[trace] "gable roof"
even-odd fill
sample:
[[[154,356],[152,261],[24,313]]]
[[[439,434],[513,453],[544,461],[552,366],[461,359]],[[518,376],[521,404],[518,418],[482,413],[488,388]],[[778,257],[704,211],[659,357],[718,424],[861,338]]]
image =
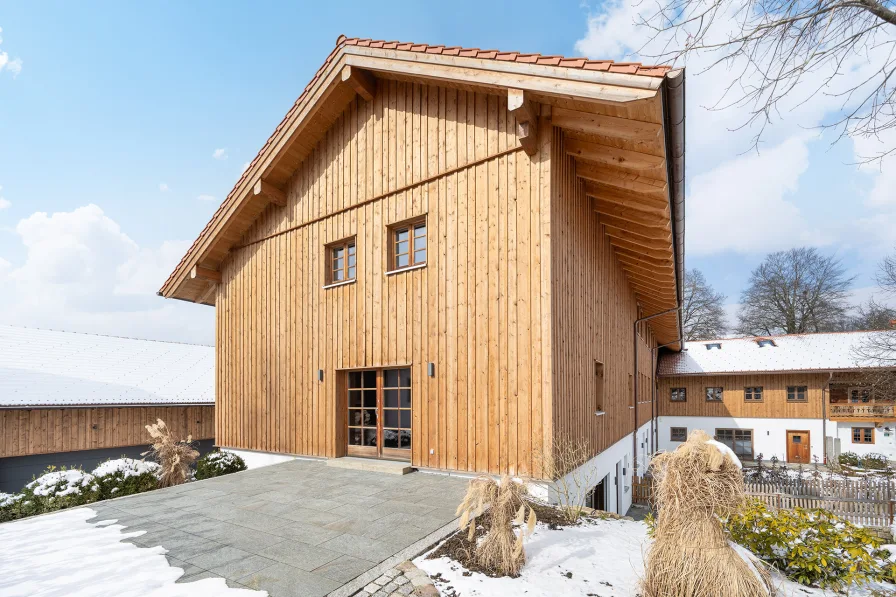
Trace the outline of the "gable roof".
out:
[[[165,405],[214,405],[214,347],[0,325],[0,408]]]
[[[161,288],[158,295],[211,305],[215,304],[215,285],[220,279],[220,266],[242,235],[270,204],[287,205],[286,186],[296,169],[355,96],[362,95],[358,79],[389,78],[460,87],[493,93],[514,89],[532,95],[535,102],[580,100],[609,108],[610,119],[637,122],[641,117],[625,116],[629,105],[636,106],[640,100],[649,101],[661,111],[660,124],[650,123],[664,132],[663,187],[653,190],[667,194],[671,208],[671,250],[646,266],[639,258],[631,268],[667,267],[661,277],[670,280],[676,300],[680,302],[684,247],[684,70],[669,67],[503,51],[356,38],[340,36],[329,55]],[[680,319],[673,313],[650,324],[667,328],[667,340],[680,336]],[[646,312],[655,312],[651,295],[637,292]],[[624,184],[641,188],[643,181],[635,180]],[[668,91],[659,102],[660,92]]]
[[[876,335],[892,333],[884,331],[869,331],[787,335],[707,340],[686,342],[683,351],[661,355],[658,366],[658,376],[665,376],[779,372],[839,371],[874,366],[871,362],[863,361],[854,352]],[[771,340],[773,345],[763,341],[764,346],[760,346],[760,340]]]

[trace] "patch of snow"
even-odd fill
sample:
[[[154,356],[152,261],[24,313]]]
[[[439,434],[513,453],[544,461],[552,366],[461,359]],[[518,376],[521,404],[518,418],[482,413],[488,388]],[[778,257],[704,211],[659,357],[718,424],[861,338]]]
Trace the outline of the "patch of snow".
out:
[[[120,473],[126,478],[133,476],[138,476],[147,473],[151,473],[157,476],[160,474],[161,468],[159,464],[151,461],[138,460],[129,458],[120,458],[122,459],[109,460],[96,467],[92,473],[96,477],[102,477],[115,474]]]
[[[9,494],[0,492],[0,507],[8,506],[12,504],[21,500],[23,496],[20,494]]]
[[[726,445],[714,439],[709,439],[706,443],[714,446],[724,455],[728,455],[731,459],[738,467],[738,468],[742,468],[742,464],[740,460],[732,449]]]
[[[625,520],[584,521],[580,526],[552,530],[540,522],[525,545],[527,560],[519,578],[493,578],[480,573],[467,571],[461,564],[446,557],[430,560],[427,553],[414,560],[414,564],[430,576],[437,588],[443,591],[450,585],[459,597],[568,597],[586,595],[612,595],[616,597],[636,597],[640,595],[639,584],[644,572],[644,559],[651,542],[645,523]],[[772,579],[780,597],[836,597],[836,593],[802,586],[772,571]],[[873,597],[872,589],[893,590],[893,585],[875,585],[850,588],[849,597]],[[752,559],[742,547],[736,546],[737,551],[748,560]]]
[[[33,518],[0,524],[0,545],[16,547],[4,550],[0,562],[0,595],[7,597],[80,597],[113,595],[120,597],[265,597],[267,592],[228,588],[223,578],[204,579],[193,582],[175,584],[185,571],[168,564],[163,547],[143,548],[120,540],[141,535],[143,531],[123,533],[124,527],[110,521],[86,522],[96,514],[90,508],[79,508]]]
[[[47,473],[27,484],[26,488],[31,489],[36,496],[47,496],[60,497],[73,494],[79,494],[81,490],[91,487],[94,482],[94,476],[79,469],[69,469]]]

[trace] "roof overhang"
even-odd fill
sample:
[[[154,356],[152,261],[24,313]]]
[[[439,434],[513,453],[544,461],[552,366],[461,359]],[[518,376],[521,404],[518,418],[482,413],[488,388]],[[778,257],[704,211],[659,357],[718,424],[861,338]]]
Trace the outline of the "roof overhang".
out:
[[[679,306],[683,293],[684,225],[684,71],[648,67],[649,75],[579,68],[524,61],[469,57],[465,55],[350,45],[341,38],[339,44],[238,181],[159,292],[160,296],[213,305],[223,262],[254,221],[271,205],[286,205],[288,181],[342,112],[358,94],[368,100],[378,78],[423,82],[493,93],[516,92],[527,103],[555,106],[555,125],[575,135],[584,130],[579,140],[602,151],[596,158],[601,167],[597,179],[585,181],[640,304],[644,316]],[[664,343],[681,339],[681,320],[677,313],[650,322]],[[587,174],[591,156],[575,156],[582,172]],[[657,135],[656,151],[640,148],[654,142],[651,134]],[[599,143],[607,133],[611,136],[607,146]],[[596,141],[589,126],[599,128]],[[525,126],[518,111],[517,121]]]

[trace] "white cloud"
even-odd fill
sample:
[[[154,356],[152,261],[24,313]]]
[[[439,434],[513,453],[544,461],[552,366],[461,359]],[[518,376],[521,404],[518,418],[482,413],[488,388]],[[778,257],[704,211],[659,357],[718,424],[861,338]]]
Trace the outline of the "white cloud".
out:
[[[217,160],[227,160],[228,156],[226,148],[219,148],[214,150],[212,157]]]
[[[213,195],[205,194],[200,194],[197,198],[198,200],[211,202],[216,201],[216,199]]]
[[[188,246],[188,242],[166,242],[157,247],[141,247],[97,206],[92,204],[67,212],[52,213],[37,212],[19,222],[14,230],[24,248],[25,260],[14,265],[0,257],[0,283],[5,288],[0,297],[0,323],[140,337],[205,342],[213,342],[213,311],[162,299],[155,294]]]
[[[241,170],[241,174],[245,172],[249,167],[250,166],[250,162],[245,162],[242,166]]]
[[[729,250],[744,253],[763,253],[798,246],[822,244],[822,235],[810,228],[797,206],[787,200],[787,196],[797,191],[799,177],[809,168],[808,151],[805,140],[794,138],[759,154],[746,154],[725,162],[709,171],[694,176],[690,184],[686,207],[688,212],[687,227],[688,250],[693,254],[708,254]]]
[[[160,183],[159,186],[159,190],[162,192],[168,192],[169,190],[169,186],[165,183]]]
[[[23,64],[21,58],[10,59],[7,52],[0,52],[0,71],[6,70],[11,73],[14,78],[21,72]],[[0,43],[2,43],[2,37],[0,37]],[[2,32],[2,28],[0,28],[0,32]]]

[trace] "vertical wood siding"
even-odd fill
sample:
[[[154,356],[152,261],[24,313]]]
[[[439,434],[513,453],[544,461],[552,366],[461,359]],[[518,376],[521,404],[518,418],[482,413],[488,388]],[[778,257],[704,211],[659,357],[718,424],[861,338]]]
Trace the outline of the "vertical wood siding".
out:
[[[224,264],[217,296],[217,443],[228,447],[332,457],[344,453],[344,410],[337,408],[338,370],[410,364],[412,371],[412,464],[443,469],[539,474],[533,465],[551,432],[551,323],[550,134],[543,135],[541,151],[531,159],[518,148],[514,119],[506,110],[506,97],[381,79],[373,102],[356,98],[297,171],[289,185],[287,207],[265,211]],[[424,268],[386,276],[388,225],[423,214],[427,217],[428,259]],[[357,237],[357,282],[325,289],[325,244],[351,236]],[[426,377],[426,363],[435,363],[435,377]],[[318,382],[317,370],[324,370],[324,382]]]
[[[721,375],[660,377],[658,387],[658,406],[660,415],[677,416],[692,416],[778,418],[822,418],[823,390],[828,382],[828,374],[782,374]],[[807,402],[787,402],[786,397],[787,386],[803,385],[808,387]],[[744,402],[744,387],[762,386],[764,399],[760,402]],[[723,400],[719,402],[706,402],[705,397],[705,387],[723,387]],[[686,387],[687,402],[671,402],[671,388]]]
[[[195,440],[214,438],[214,406],[173,406],[167,407],[69,408],[61,409],[18,409],[0,410],[0,457],[6,457],[141,445],[150,443],[150,437],[144,426],[162,418],[176,436],[192,435]]]
[[[575,161],[563,150],[563,132],[554,128],[552,154],[553,197],[551,218],[552,258],[552,285],[553,405],[554,435],[558,440],[584,438],[589,441],[595,454],[607,448],[633,431],[634,425],[633,392],[631,383],[639,383],[639,426],[650,419],[652,388],[654,381],[651,347],[657,345],[646,323],[639,326],[639,375],[630,382],[633,372],[633,323],[640,315],[632,290],[592,207],[590,199],[585,196],[583,184],[575,175]],[[598,392],[595,360],[604,364],[603,415],[595,416]]]

